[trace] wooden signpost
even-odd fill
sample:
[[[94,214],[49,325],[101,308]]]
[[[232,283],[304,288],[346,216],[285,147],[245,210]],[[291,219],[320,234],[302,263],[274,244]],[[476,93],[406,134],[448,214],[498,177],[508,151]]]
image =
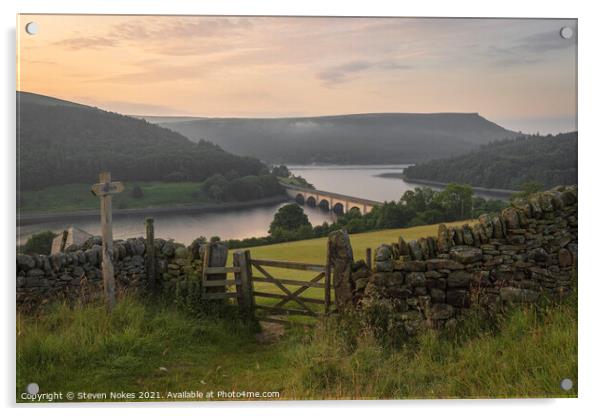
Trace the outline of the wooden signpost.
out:
[[[115,305],[115,284],[113,262],[113,247],[112,224],[112,194],[121,193],[124,189],[124,185],[120,182],[111,182],[111,176],[110,172],[103,172],[99,174],[99,183],[92,186],[92,193],[101,198],[100,199],[101,234],[102,238],[102,270],[105,298],[108,310],[111,311]]]

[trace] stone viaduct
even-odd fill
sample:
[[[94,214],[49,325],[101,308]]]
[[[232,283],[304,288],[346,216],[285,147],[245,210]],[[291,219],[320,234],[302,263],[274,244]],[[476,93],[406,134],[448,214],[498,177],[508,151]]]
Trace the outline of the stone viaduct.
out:
[[[360,213],[365,214],[370,212],[376,205],[382,205],[381,202],[364,199],[326,191],[312,189],[286,184],[282,184],[288,195],[298,203],[303,205],[305,204],[311,207],[319,207],[326,210],[331,210],[336,213],[346,213],[353,209],[357,209]]]

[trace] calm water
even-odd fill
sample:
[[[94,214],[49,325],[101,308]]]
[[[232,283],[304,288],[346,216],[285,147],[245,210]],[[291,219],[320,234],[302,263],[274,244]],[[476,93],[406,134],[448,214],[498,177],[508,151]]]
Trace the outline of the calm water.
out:
[[[167,213],[153,214],[155,221],[155,236],[167,239],[171,238],[178,242],[188,244],[198,237],[203,236],[209,237],[217,235],[224,239],[234,238],[238,239],[256,236],[265,236],[275,213],[283,204],[274,204],[276,205],[215,213],[183,214],[171,214]],[[17,227],[17,239],[21,245],[31,234],[44,230],[60,231],[72,225],[95,235],[100,235],[100,228],[99,219],[93,218],[87,218],[78,220],[51,222]],[[113,217],[113,232],[115,240],[145,235],[144,220],[147,215],[137,214],[125,216]],[[309,208],[304,209],[313,225],[321,224],[325,221],[331,222],[335,219],[334,214],[316,209]]]
[[[275,213],[283,204],[217,213],[181,214],[155,214],[155,233],[157,237],[172,238],[176,241],[188,244],[197,237],[202,235],[207,237],[218,235],[223,239],[237,238],[238,239],[255,236],[265,236]],[[416,185],[406,184],[403,180],[376,177],[379,173],[392,172],[401,172],[407,165],[396,165],[394,166],[291,166],[290,169],[294,174],[303,176],[318,189],[330,191],[378,201],[397,200],[406,190],[413,189]],[[21,245],[31,234],[44,230],[60,231],[71,225],[78,227],[94,235],[100,234],[98,218],[87,218],[66,222],[51,222],[17,227],[17,239]],[[113,218],[113,231],[115,239],[140,236],[144,234],[144,214]],[[325,221],[332,222],[335,218],[334,214],[314,208],[304,207],[311,223],[317,225]]]
[[[378,177],[377,175],[384,173],[401,173],[408,165],[384,165],[372,166],[358,165],[342,166],[333,165],[329,166],[289,166],[289,170],[294,174],[302,176],[317,189],[378,201],[397,201],[405,191],[413,189],[417,186],[407,183],[400,179]]]

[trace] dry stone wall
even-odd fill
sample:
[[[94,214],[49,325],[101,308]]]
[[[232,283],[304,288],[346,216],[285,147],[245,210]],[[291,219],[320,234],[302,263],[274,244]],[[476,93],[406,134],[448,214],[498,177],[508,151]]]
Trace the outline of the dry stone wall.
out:
[[[498,215],[482,215],[475,224],[450,228],[440,224],[438,235],[407,242],[401,238],[396,242],[381,245],[375,250],[374,271],[362,260],[353,263],[351,282],[353,289],[353,303],[358,307],[375,299],[387,299],[393,301],[397,316],[411,333],[423,326],[438,327],[455,324],[459,316],[472,306],[495,309],[508,302],[536,302],[543,296],[555,297],[565,295],[571,291],[576,273],[578,233],[577,220],[577,186],[558,188],[534,195],[527,200],[516,201]]]
[[[101,241],[99,237],[92,237],[81,245],[72,245],[63,253],[57,253],[49,256],[17,254],[16,300],[19,308],[34,308],[52,299],[83,299],[94,298],[102,293],[101,250]],[[186,281],[191,274],[199,274],[202,269],[202,247],[199,240],[195,240],[189,247],[159,238],[154,240],[159,290],[176,291],[179,281]],[[118,291],[146,289],[148,279],[145,264],[146,245],[144,238],[132,238],[125,240],[115,240],[113,253],[116,284]]]

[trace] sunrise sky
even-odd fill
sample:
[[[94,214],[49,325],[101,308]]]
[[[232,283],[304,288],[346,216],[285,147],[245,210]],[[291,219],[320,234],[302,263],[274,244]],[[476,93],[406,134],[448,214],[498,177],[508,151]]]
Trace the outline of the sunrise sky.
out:
[[[378,112],[476,112],[507,128],[529,132],[554,133],[576,129],[576,20],[337,18],[102,16],[20,15],[18,28],[18,89],[52,96],[126,114],[155,115],[264,117],[299,116]],[[25,35],[24,27],[30,20],[37,22],[40,30],[36,36]],[[559,37],[562,26],[572,27],[575,35],[570,41]]]

